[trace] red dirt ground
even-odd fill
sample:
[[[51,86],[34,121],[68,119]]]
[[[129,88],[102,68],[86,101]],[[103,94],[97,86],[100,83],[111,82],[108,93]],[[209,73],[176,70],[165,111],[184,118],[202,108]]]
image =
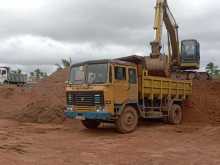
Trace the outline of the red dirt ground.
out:
[[[52,124],[39,124],[21,123],[14,121],[0,119],[0,160],[1,164],[14,165],[28,165],[32,164],[47,165],[71,165],[75,164],[92,165],[113,165],[117,164],[124,165],[141,165],[145,164],[150,165],[205,165],[220,165],[220,145],[219,141],[220,135],[220,127],[216,127],[198,124],[185,124],[178,126],[165,125],[162,123],[142,123],[137,131],[131,134],[124,135],[116,133],[113,128],[105,125],[97,130],[88,130],[83,128],[77,121],[73,122],[68,121],[63,124],[54,125]]]
[[[65,106],[65,98],[64,83],[67,78],[67,70],[60,70],[48,78],[31,87],[18,88],[13,86],[8,86],[0,87],[0,164],[15,165],[37,164],[42,165],[50,165],[89,164],[101,164],[111,165],[115,164],[130,165],[141,165],[145,164],[152,165],[201,165],[219,165],[220,163],[220,97],[220,81],[194,81],[193,86],[193,95],[189,102],[190,107],[184,108],[184,121],[182,125],[178,126],[164,125],[166,124],[155,122],[142,122],[136,132],[127,135],[123,135],[116,133],[113,127],[108,125],[103,125],[97,130],[92,131],[86,129],[77,121],[64,120],[63,113]]]

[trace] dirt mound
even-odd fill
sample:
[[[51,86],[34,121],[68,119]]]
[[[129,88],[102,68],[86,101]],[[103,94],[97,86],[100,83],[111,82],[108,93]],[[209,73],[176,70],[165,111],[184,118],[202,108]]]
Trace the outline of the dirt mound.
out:
[[[65,108],[65,82],[67,79],[68,69],[63,69],[56,72],[47,78],[38,83],[37,85],[33,87],[32,92],[32,98],[25,107],[20,110],[14,117],[20,121],[30,122],[47,123],[51,122],[55,123],[59,123],[63,121],[64,117],[63,112]]]
[[[218,80],[215,80],[211,81],[194,81],[193,84],[193,94],[190,100],[192,104],[191,108],[186,108],[184,111],[184,121],[191,122],[204,122],[214,124],[220,124],[220,81]]]
[[[2,106],[0,108],[0,117],[5,118],[16,119],[20,121],[31,122],[36,122],[43,123],[52,122],[57,123],[62,122],[63,118],[63,111],[65,107],[65,82],[67,79],[68,69],[63,69],[56,72],[47,78],[41,81],[32,87],[28,87],[18,88],[15,86],[8,86],[0,87],[0,102]]]
[[[64,106],[60,104],[54,105],[48,105],[48,102],[44,100],[38,100],[29,104],[23,109],[17,113],[14,117],[15,118],[20,121],[25,122],[44,123],[62,123],[64,120],[63,112]]]
[[[0,86],[0,118],[7,118],[14,115],[17,111],[21,109],[28,103],[31,98],[32,94],[31,90],[28,88],[18,88],[15,86],[11,86],[6,85],[8,86]]]

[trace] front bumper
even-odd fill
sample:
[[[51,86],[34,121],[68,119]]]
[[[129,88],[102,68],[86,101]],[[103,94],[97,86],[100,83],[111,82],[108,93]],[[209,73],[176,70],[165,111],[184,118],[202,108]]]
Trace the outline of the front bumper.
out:
[[[81,112],[69,111],[65,111],[64,114],[67,118],[78,119],[84,120],[86,119],[101,120],[110,120],[112,116],[111,113],[103,112]]]

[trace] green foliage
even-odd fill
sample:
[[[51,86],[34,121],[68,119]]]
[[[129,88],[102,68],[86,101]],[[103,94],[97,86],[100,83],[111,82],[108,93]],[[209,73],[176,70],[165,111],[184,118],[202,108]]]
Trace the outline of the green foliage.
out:
[[[35,69],[34,72],[36,76],[36,78],[38,78],[39,79],[42,74],[43,74],[39,68],[37,69]]]
[[[34,76],[34,72],[30,72],[31,77],[33,77]]]
[[[22,70],[21,69],[17,69],[17,70],[10,71],[13,73],[18,74],[22,74]]]
[[[64,68],[70,67],[71,63],[71,59],[70,57],[68,61],[67,59],[62,59],[62,64]]]
[[[17,69],[16,73],[17,72],[19,74],[23,73],[22,72],[22,70],[21,69]]]
[[[220,74],[220,72],[219,67],[212,62],[211,62],[207,64],[206,69],[206,70],[210,76],[214,77],[215,76],[219,76]]]
[[[61,59],[61,64],[54,64],[56,65],[58,70],[61,69],[70,67],[71,63],[72,63],[72,59],[70,58],[68,59]]]
[[[38,68],[33,71],[35,72],[30,72],[31,77],[35,77],[36,79],[40,79],[48,76],[46,72],[43,72]]]

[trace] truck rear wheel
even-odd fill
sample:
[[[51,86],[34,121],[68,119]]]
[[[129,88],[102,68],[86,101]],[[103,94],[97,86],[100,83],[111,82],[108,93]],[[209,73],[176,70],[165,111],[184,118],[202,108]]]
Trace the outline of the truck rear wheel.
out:
[[[86,128],[90,129],[94,129],[98,128],[98,126],[102,123],[100,122],[95,120],[91,120],[88,119],[84,120],[83,119],[82,123]]]
[[[168,119],[170,124],[176,124],[176,125],[181,123],[182,121],[182,110],[181,106],[177,104],[173,104],[170,111]]]
[[[126,106],[124,110],[117,120],[116,121],[116,128],[118,132],[123,133],[128,133],[132,132],[137,128],[138,122],[138,115],[136,109],[131,106]]]

